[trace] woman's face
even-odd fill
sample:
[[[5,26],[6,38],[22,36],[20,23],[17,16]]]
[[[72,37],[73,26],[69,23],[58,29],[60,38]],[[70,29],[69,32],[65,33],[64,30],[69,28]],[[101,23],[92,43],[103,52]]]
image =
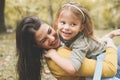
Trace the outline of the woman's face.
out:
[[[47,49],[56,48],[60,45],[60,41],[56,32],[52,27],[47,24],[43,23],[40,28],[36,31],[35,36],[36,41],[37,45],[38,45],[43,48]]]

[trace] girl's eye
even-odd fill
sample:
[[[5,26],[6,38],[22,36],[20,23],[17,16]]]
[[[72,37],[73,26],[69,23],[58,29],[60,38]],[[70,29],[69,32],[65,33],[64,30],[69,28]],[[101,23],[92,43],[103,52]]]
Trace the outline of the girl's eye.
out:
[[[71,24],[72,27],[76,26],[76,24]]]
[[[65,22],[63,21],[59,22],[62,24],[65,24]]]

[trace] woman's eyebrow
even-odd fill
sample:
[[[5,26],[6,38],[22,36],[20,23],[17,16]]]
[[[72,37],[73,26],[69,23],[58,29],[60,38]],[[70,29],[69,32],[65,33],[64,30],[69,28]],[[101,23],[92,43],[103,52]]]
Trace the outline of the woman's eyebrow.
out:
[[[50,34],[51,32],[51,28],[50,25],[47,33]]]

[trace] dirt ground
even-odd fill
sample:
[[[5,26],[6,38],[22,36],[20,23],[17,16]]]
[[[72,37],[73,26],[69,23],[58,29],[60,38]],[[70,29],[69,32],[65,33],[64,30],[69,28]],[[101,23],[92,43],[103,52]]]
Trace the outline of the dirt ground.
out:
[[[16,67],[16,63],[17,59],[16,55],[15,40],[15,34],[13,33],[7,33],[9,34],[4,34],[0,35],[0,80],[19,80],[17,78]],[[45,69],[43,71],[42,75],[42,79],[40,80],[56,80],[51,74],[49,70],[46,65],[45,63],[44,67],[45,65]]]

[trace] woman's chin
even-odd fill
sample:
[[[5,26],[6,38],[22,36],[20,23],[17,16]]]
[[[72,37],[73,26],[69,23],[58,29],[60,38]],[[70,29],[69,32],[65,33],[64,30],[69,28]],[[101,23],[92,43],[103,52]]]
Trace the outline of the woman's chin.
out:
[[[60,40],[59,40],[51,47],[56,48],[60,46]]]

